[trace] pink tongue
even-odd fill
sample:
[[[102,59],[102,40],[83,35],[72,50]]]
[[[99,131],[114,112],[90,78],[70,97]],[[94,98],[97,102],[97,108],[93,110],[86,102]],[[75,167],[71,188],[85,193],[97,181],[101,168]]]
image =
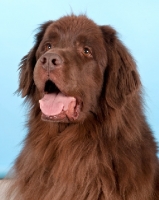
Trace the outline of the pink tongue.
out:
[[[74,112],[74,109],[76,105],[76,99],[73,97],[68,97],[62,94],[62,93],[55,94],[51,93],[53,94],[45,94],[43,98],[40,101],[39,99],[40,107],[41,111],[47,116],[51,116],[58,115],[62,112],[67,110],[68,116],[70,112],[71,116]]]

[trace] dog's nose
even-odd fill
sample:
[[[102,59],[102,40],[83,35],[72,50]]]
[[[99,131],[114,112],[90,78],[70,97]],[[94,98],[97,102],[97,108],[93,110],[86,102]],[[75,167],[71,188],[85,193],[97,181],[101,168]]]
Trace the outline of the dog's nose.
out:
[[[63,62],[61,57],[57,54],[53,53],[47,53],[43,55],[40,59],[41,63],[42,63],[42,67],[46,70],[49,70],[50,71],[56,68],[56,67],[60,67],[61,66]]]

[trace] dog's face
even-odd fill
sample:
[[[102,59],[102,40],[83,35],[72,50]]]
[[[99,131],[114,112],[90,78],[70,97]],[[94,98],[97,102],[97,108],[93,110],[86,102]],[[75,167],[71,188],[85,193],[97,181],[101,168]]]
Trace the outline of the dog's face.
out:
[[[19,90],[22,91],[23,96],[28,96],[32,98],[35,104],[39,105],[42,113],[42,119],[57,122],[74,122],[83,121],[90,114],[96,115],[97,111],[102,104],[100,105],[101,101],[106,101],[111,107],[119,107],[124,101],[124,96],[129,94],[138,84],[135,68],[131,58],[127,52],[117,39],[114,30],[107,26],[97,26],[95,23],[84,16],[66,16],[54,22],[49,22],[43,25],[40,32],[36,35],[36,44],[27,56],[23,59],[22,64],[20,78],[20,86]],[[125,74],[125,70],[130,79],[131,83],[126,80],[120,80],[119,73]],[[130,88],[123,89],[124,85],[125,84]],[[122,56],[124,56],[125,61],[124,62]],[[37,97],[40,100],[38,104]],[[121,92],[117,91],[118,88]]]
[[[103,80],[103,74],[106,64],[106,52],[101,30],[92,21],[81,18],[66,17],[50,24],[46,29],[41,42],[36,52],[36,60],[37,60],[34,71],[34,82],[40,93],[42,98],[40,101],[40,106],[43,114],[42,118],[47,120],[60,121],[74,121],[82,117],[88,113],[86,112],[93,112],[94,107],[97,103],[97,99],[101,91]]]

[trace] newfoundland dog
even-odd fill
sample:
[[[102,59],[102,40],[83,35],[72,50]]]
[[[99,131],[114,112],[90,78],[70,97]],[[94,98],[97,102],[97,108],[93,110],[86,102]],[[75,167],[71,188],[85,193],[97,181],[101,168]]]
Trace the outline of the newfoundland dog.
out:
[[[14,165],[14,175],[11,188],[8,192],[8,199],[23,200],[159,200],[159,166],[157,156],[157,146],[143,112],[142,92],[142,88],[139,75],[134,60],[126,48],[118,38],[115,30],[109,26],[99,26],[83,15],[78,16],[72,15],[63,17],[56,21],[49,21],[40,26],[39,31],[35,36],[35,44],[28,54],[22,59],[20,67],[20,82],[18,91],[25,99],[29,105],[28,133],[25,140],[23,148]]]

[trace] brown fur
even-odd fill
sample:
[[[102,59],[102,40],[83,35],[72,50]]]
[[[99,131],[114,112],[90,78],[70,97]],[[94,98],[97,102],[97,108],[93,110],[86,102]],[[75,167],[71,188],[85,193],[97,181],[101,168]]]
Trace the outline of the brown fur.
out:
[[[150,129],[147,123],[143,112],[141,92],[141,84],[134,60],[127,50],[117,37],[115,30],[108,26],[99,26],[84,16],[78,16],[70,15],[62,18],[54,22],[50,21],[42,25],[36,37],[35,45],[28,54],[22,60],[20,70],[20,82],[19,91],[26,99],[30,104],[30,108],[28,126],[28,134],[25,140],[24,148],[17,159],[14,166],[15,172],[15,181],[10,190],[10,195],[15,189],[17,194],[15,199],[26,200],[119,200],[159,200],[159,171],[156,145]],[[57,86],[64,93],[69,96],[73,96],[80,100],[81,104],[81,110],[77,119],[73,121],[64,121],[54,122],[41,120],[41,113],[38,101],[41,99],[48,76]],[[62,65],[51,71],[49,75],[47,70],[44,70],[41,65],[39,59],[45,52],[55,53],[61,56],[64,61]],[[46,50],[45,41],[49,41],[54,46],[50,49]],[[90,53],[84,53],[85,46],[90,49]]]

